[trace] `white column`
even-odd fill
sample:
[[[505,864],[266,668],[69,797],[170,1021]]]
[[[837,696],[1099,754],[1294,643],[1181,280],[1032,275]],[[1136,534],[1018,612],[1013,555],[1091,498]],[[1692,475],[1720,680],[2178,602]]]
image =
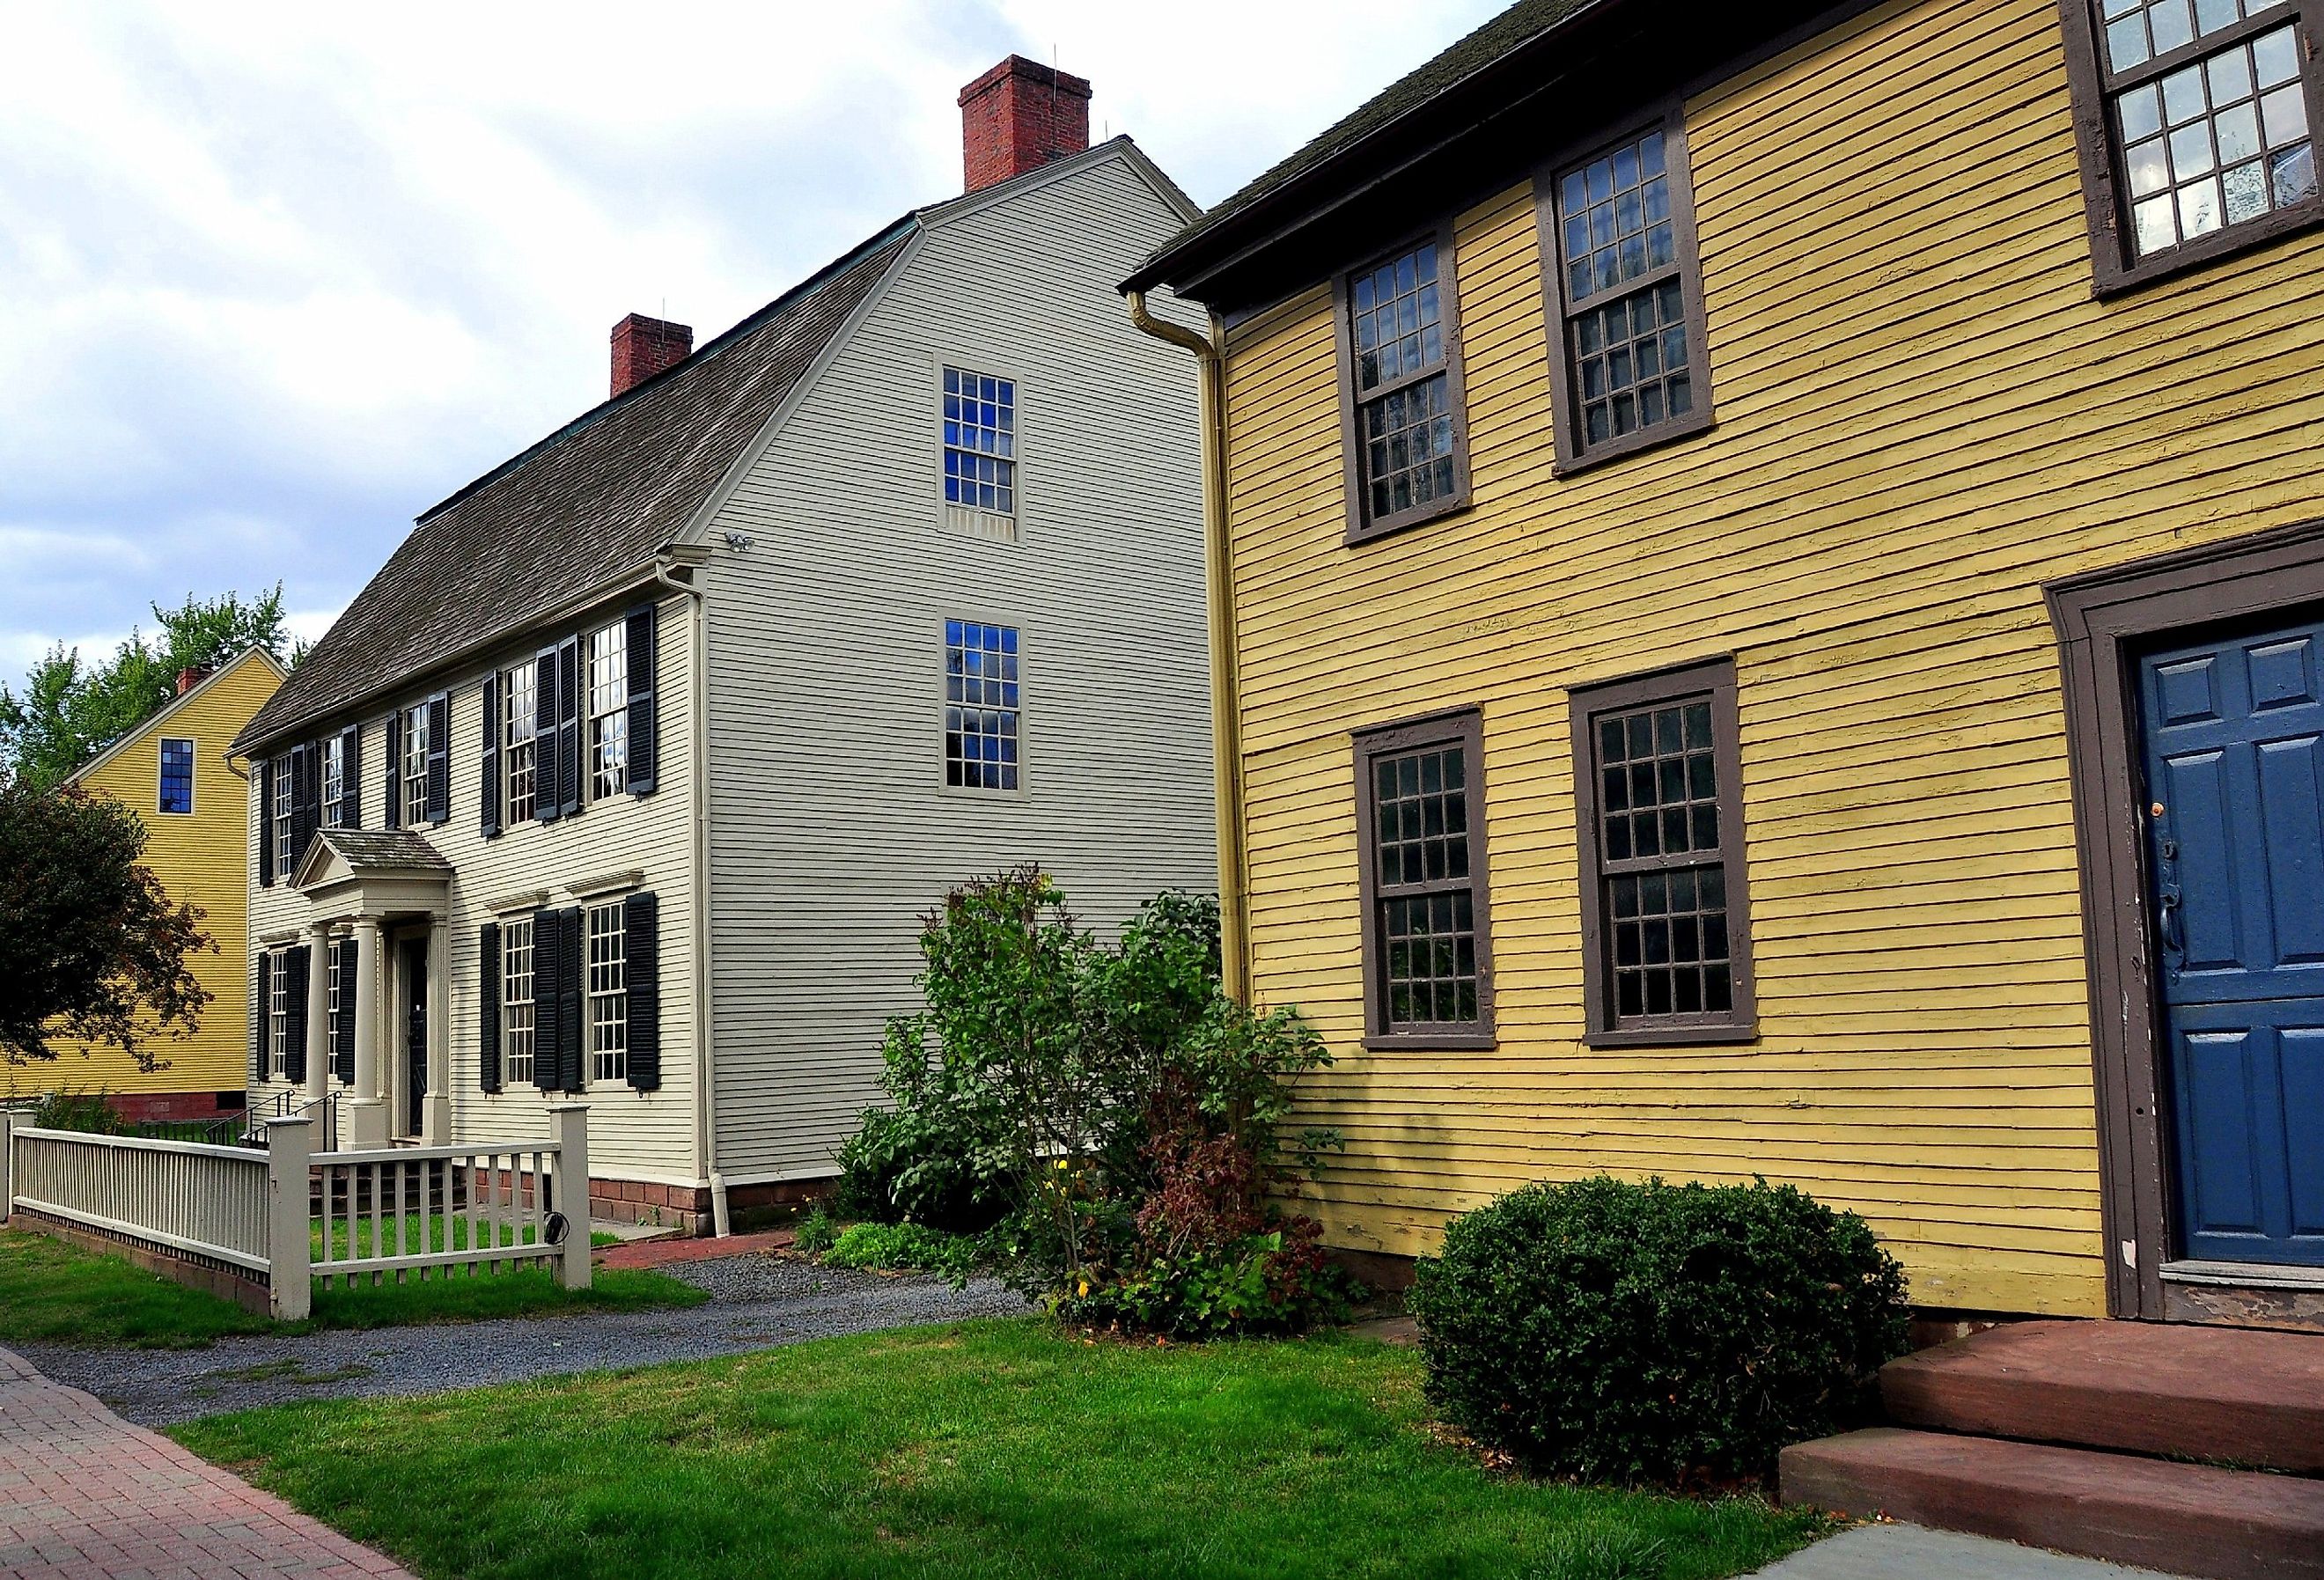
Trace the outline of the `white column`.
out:
[[[438,912],[431,914],[429,950],[428,1000],[426,1020],[427,1091],[423,1104],[421,1140],[425,1145],[447,1145],[452,1141],[449,1089],[450,992],[450,928],[447,915]]]
[[[330,1040],[329,995],[330,983],[329,934],[327,923],[311,923],[307,932],[309,961],[308,989],[306,1095],[308,1102],[319,1104],[328,1096],[332,1051]]]
[[[355,1017],[355,1076],[351,1096],[346,1104],[347,1134],[346,1144],[355,1150],[374,1150],[386,1146],[388,1111],[380,1095],[380,1047],[383,1008],[379,986],[382,965],[381,931],[377,919],[365,917],[355,921],[354,938],[357,952]]]
[[[279,1319],[298,1320],[309,1316],[311,1300],[310,1187],[311,1121],[304,1116],[269,1120],[267,1129],[269,1187],[269,1288],[271,1315]]]
[[[552,1104],[549,1109],[558,1147],[556,1167],[557,1199],[553,1208],[566,1217],[566,1234],[558,1268],[559,1284],[569,1289],[588,1289],[591,1281],[591,1243],[588,1178],[588,1104],[570,1102]]]

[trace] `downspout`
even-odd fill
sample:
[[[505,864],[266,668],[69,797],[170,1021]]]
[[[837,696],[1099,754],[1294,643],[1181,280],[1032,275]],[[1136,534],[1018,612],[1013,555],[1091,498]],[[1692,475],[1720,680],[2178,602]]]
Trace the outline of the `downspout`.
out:
[[[1206,590],[1211,680],[1223,987],[1237,1002],[1249,1003],[1248,910],[1234,591],[1228,507],[1226,380],[1222,328],[1216,313],[1210,314],[1208,336],[1150,314],[1143,291],[1125,291],[1130,319],[1143,332],[1194,352],[1200,366]]]
[[[709,1187],[715,1235],[724,1238],[732,1232],[724,1178],[716,1160],[715,1079],[711,1055],[711,932],[709,919],[709,819],[707,661],[707,601],[706,589],[693,582],[674,579],[670,572],[682,563],[697,576],[705,561],[691,555],[682,561],[672,548],[666,548],[653,568],[657,582],[693,600],[690,634],[691,786],[694,812],[692,835],[694,890],[692,900],[695,952],[696,1141],[698,1174]]]

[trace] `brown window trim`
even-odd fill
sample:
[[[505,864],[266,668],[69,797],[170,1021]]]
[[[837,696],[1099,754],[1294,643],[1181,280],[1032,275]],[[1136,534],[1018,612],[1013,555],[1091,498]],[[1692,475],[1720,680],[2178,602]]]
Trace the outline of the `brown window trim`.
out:
[[[1757,1039],[1756,979],[1752,952],[1735,666],[1731,657],[1722,657],[1573,689],[1570,697],[1584,966],[1586,1044],[1592,1047],[1673,1046],[1747,1043]],[[1599,832],[1600,809],[1595,720],[1606,713],[1707,695],[1712,707],[1712,749],[1719,786],[1717,799],[1726,891],[1732,1004],[1728,1012],[1658,1019],[1651,1025],[1618,1025],[1615,1015],[1602,897],[1605,878]]]
[[[1497,1047],[1489,919],[1489,886],[1485,818],[1481,712],[1472,707],[1353,732],[1353,744],[1365,1004],[1365,1048],[1374,1049],[1488,1049]],[[1389,1030],[1386,1023],[1384,947],[1380,935],[1380,901],[1372,765],[1375,758],[1448,744],[1461,744],[1465,755],[1465,791],[1471,846],[1469,880],[1477,949],[1479,1021],[1472,1024],[1452,1023],[1402,1030]]]
[[[1712,375],[1683,97],[1672,97],[1539,162],[1534,171],[1536,215],[1543,277],[1555,439],[1553,475],[1563,477],[1708,431],[1715,426]],[[1680,281],[1693,369],[1694,408],[1686,416],[1591,447],[1583,445],[1572,371],[1572,312],[1566,299],[1566,260],[1555,207],[1561,173],[1659,126],[1666,132],[1665,160],[1671,187],[1676,278]]]
[[[2060,578],[2043,588],[2060,643],[2093,1034],[2102,1215],[2110,1312],[2118,1318],[2161,1319],[2168,1314],[2162,1267],[2175,1253],[2163,1033],[2152,965],[2144,833],[2141,819],[2139,727],[2133,683],[2138,655],[2160,641],[2185,641],[2198,629],[2324,607],[2324,522],[2312,522]],[[2135,1266],[2119,1250],[2135,1250]]]
[[[1351,547],[1433,522],[1469,508],[1471,502],[1469,445],[1453,224],[1449,214],[1433,226],[1414,233],[1333,276],[1333,304],[1341,411],[1346,525],[1343,542]],[[1448,400],[1453,418],[1452,456],[1455,476],[1452,493],[1425,504],[1380,518],[1370,517],[1359,412],[1351,288],[1354,276],[1433,239],[1438,245],[1439,287]]]
[[[2103,300],[2226,261],[2324,224],[2324,194],[2301,206],[2221,229],[2150,259],[2135,259],[2127,237],[2127,215],[2116,178],[2117,162],[2109,121],[2097,17],[2091,0],[2059,0],[2093,268],[2093,294]],[[2303,64],[2301,74],[2311,137],[2324,154],[2324,68],[2319,68],[2313,3],[2287,7],[2283,15],[2300,29]],[[2223,46],[2219,35],[2195,41],[2157,60],[2177,64],[2200,59]]]

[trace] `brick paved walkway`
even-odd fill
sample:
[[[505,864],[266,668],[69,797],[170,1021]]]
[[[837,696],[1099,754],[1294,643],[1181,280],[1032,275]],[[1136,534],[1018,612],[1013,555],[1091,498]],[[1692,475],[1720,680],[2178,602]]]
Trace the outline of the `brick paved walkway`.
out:
[[[596,1265],[613,1268],[657,1268],[682,1262],[709,1260],[789,1248],[796,1239],[792,1229],[732,1235],[723,1239],[712,1237],[674,1237],[631,1242],[594,1251],[592,1259]]]
[[[51,1382],[8,1349],[0,1348],[0,1580],[163,1580],[167,1577],[208,1580],[355,1580],[361,1576],[410,1577],[404,1570],[159,1436],[119,1419],[88,1394]]]

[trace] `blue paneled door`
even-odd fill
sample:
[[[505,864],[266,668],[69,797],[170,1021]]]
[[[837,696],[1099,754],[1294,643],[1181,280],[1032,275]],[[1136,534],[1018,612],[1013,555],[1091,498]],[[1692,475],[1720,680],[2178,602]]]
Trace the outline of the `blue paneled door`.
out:
[[[2195,1260],[2324,1265],[2324,623],[2163,652],[2144,661],[2141,678],[2151,876],[2160,981],[2169,1040],[2182,1255]]]

